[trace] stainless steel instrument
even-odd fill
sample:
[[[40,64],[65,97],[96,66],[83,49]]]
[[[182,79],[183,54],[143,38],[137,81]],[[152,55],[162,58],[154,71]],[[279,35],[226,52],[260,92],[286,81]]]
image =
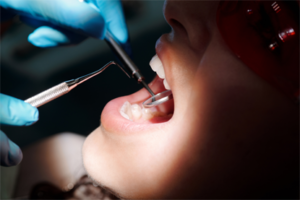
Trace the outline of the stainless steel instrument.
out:
[[[130,77],[129,75],[123,68],[113,61],[111,61],[104,66],[100,69],[94,72],[78,78],[69,80],[61,83],[46,90],[24,101],[26,102],[32,105],[32,106],[39,107],[65,94],[66,94],[80,84],[97,75],[101,73],[107,68],[111,65],[115,65],[119,67],[128,77]]]
[[[29,103],[33,106],[38,107],[43,105],[67,93],[73,89],[80,84],[104,71],[106,68],[113,64],[118,66],[129,78],[134,77],[137,81],[137,82],[142,84],[145,89],[150,93],[152,97],[145,101],[144,106],[147,107],[151,107],[156,106],[169,100],[172,99],[172,93],[171,91],[160,93],[155,95],[153,92],[144,80],[144,78],[137,67],[120,45],[118,44],[109,31],[106,31],[105,40],[118,57],[122,63],[125,69],[120,66],[116,62],[112,61],[108,63],[100,69],[94,72],[84,76],[78,78],[63,82],[32,97],[24,101]],[[127,73],[131,73],[131,76]]]
[[[143,76],[136,65],[134,63],[123,49],[116,41],[113,37],[111,33],[108,31],[106,31],[105,38],[105,40],[118,57],[126,69],[131,72],[132,77],[133,77],[139,82],[137,83],[141,83],[146,90],[152,95],[150,96],[154,96],[153,92],[146,83]]]

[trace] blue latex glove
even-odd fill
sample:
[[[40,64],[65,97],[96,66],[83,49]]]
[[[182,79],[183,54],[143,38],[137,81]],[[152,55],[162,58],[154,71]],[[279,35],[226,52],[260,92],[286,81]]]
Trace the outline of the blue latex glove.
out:
[[[86,0],[85,2],[81,2],[78,0],[0,0],[0,5],[5,11],[1,18],[6,19],[11,17],[11,13],[19,14],[21,20],[26,23],[37,28],[34,32],[29,35],[28,40],[34,45],[40,47],[52,47],[62,45],[75,44],[80,42],[89,36],[103,40],[106,29],[109,29],[111,32],[122,45],[125,50],[130,54],[131,52],[128,40],[128,33],[123,13],[122,5],[119,0]]]
[[[0,123],[2,124],[20,126],[26,126],[32,124],[38,120],[39,113],[36,107],[34,107],[27,103],[21,100],[5,95],[0,93]],[[11,166],[16,165],[20,163],[23,157],[22,153],[20,149],[16,144],[9,140],[5,134],[0,130],[0,156],[2,166]]]

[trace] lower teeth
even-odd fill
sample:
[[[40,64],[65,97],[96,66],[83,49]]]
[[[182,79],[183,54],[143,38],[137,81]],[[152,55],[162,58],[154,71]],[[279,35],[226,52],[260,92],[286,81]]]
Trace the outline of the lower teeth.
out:
[[[142,110],[140,106],[136,104],[132,104],[134,105],[131,105],[131,109],[132,115],[134,120],[139,120],[141,118],[142,114]]]
[[[132,115],[131,108],[130,110],[131,105],[127,100],[122,106],[120,110],[120,114],[125,118],[132,121]]]
[[[148,120],[154,117],[157,112],[157,109],[155,108],[142,108],[137,104],[135,104],[131,105],[127,100],[122,106],[120,110],[120,114],[125,118],[131,121],[137,121],[141,119],[146,120]]]

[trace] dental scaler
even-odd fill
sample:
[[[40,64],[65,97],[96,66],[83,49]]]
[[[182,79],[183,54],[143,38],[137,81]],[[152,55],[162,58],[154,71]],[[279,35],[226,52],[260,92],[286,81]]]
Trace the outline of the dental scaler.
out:
[[[43,105],[65,94],[66,94],[80,84],[104,71],[106,68],[113,64],[118,66],[129,78],[131,78],[127,71],[129,71],[133,77],[137,80],[137,82],[142,84],[153,97],[155,95],[146,83],[145,84],[144,78],[141,74],[139,70],[127,54],[122,48],[113,38],[111,34],[107,30],[105,37],[105,39],[112,50],[116,53],[118,57],[121,61],[126,69],[125,71],[120,65],[119,66],[116,62],[112,61],[108,63],[100,69],[94,72],[84,76],[78,78],[63,82],[26,100],[25,102],[29,103],[33,106],[38,107]]]
[[[25,101],[33,106],[38,107],[43,105],[69,92],[73,89],[80,84],[97,75],[104,71],[107,68],[111,65],[115,65],[117,66],[130,78],[129,74],[120,66],[116,63],[113,61],[111,61],[104,66],[100,69],[96,71],[78,78],[63,82],[44,91],[26,100]]]

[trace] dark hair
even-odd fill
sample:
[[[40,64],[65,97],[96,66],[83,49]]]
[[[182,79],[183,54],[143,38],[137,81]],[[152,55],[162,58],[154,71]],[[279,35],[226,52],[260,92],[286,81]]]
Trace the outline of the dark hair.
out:
[[[86,200],[93,199],[100,199],[98,200],[105,199],[107,200],[112,199],[120,199],[103,189],[93,184],[93,180],[86,175],[85,175],[75,184],[73,188],[67,191],[64,191],[56,186],[48,182],[42,182],[34,186],[31,191],[28,199],[82,199]]]

